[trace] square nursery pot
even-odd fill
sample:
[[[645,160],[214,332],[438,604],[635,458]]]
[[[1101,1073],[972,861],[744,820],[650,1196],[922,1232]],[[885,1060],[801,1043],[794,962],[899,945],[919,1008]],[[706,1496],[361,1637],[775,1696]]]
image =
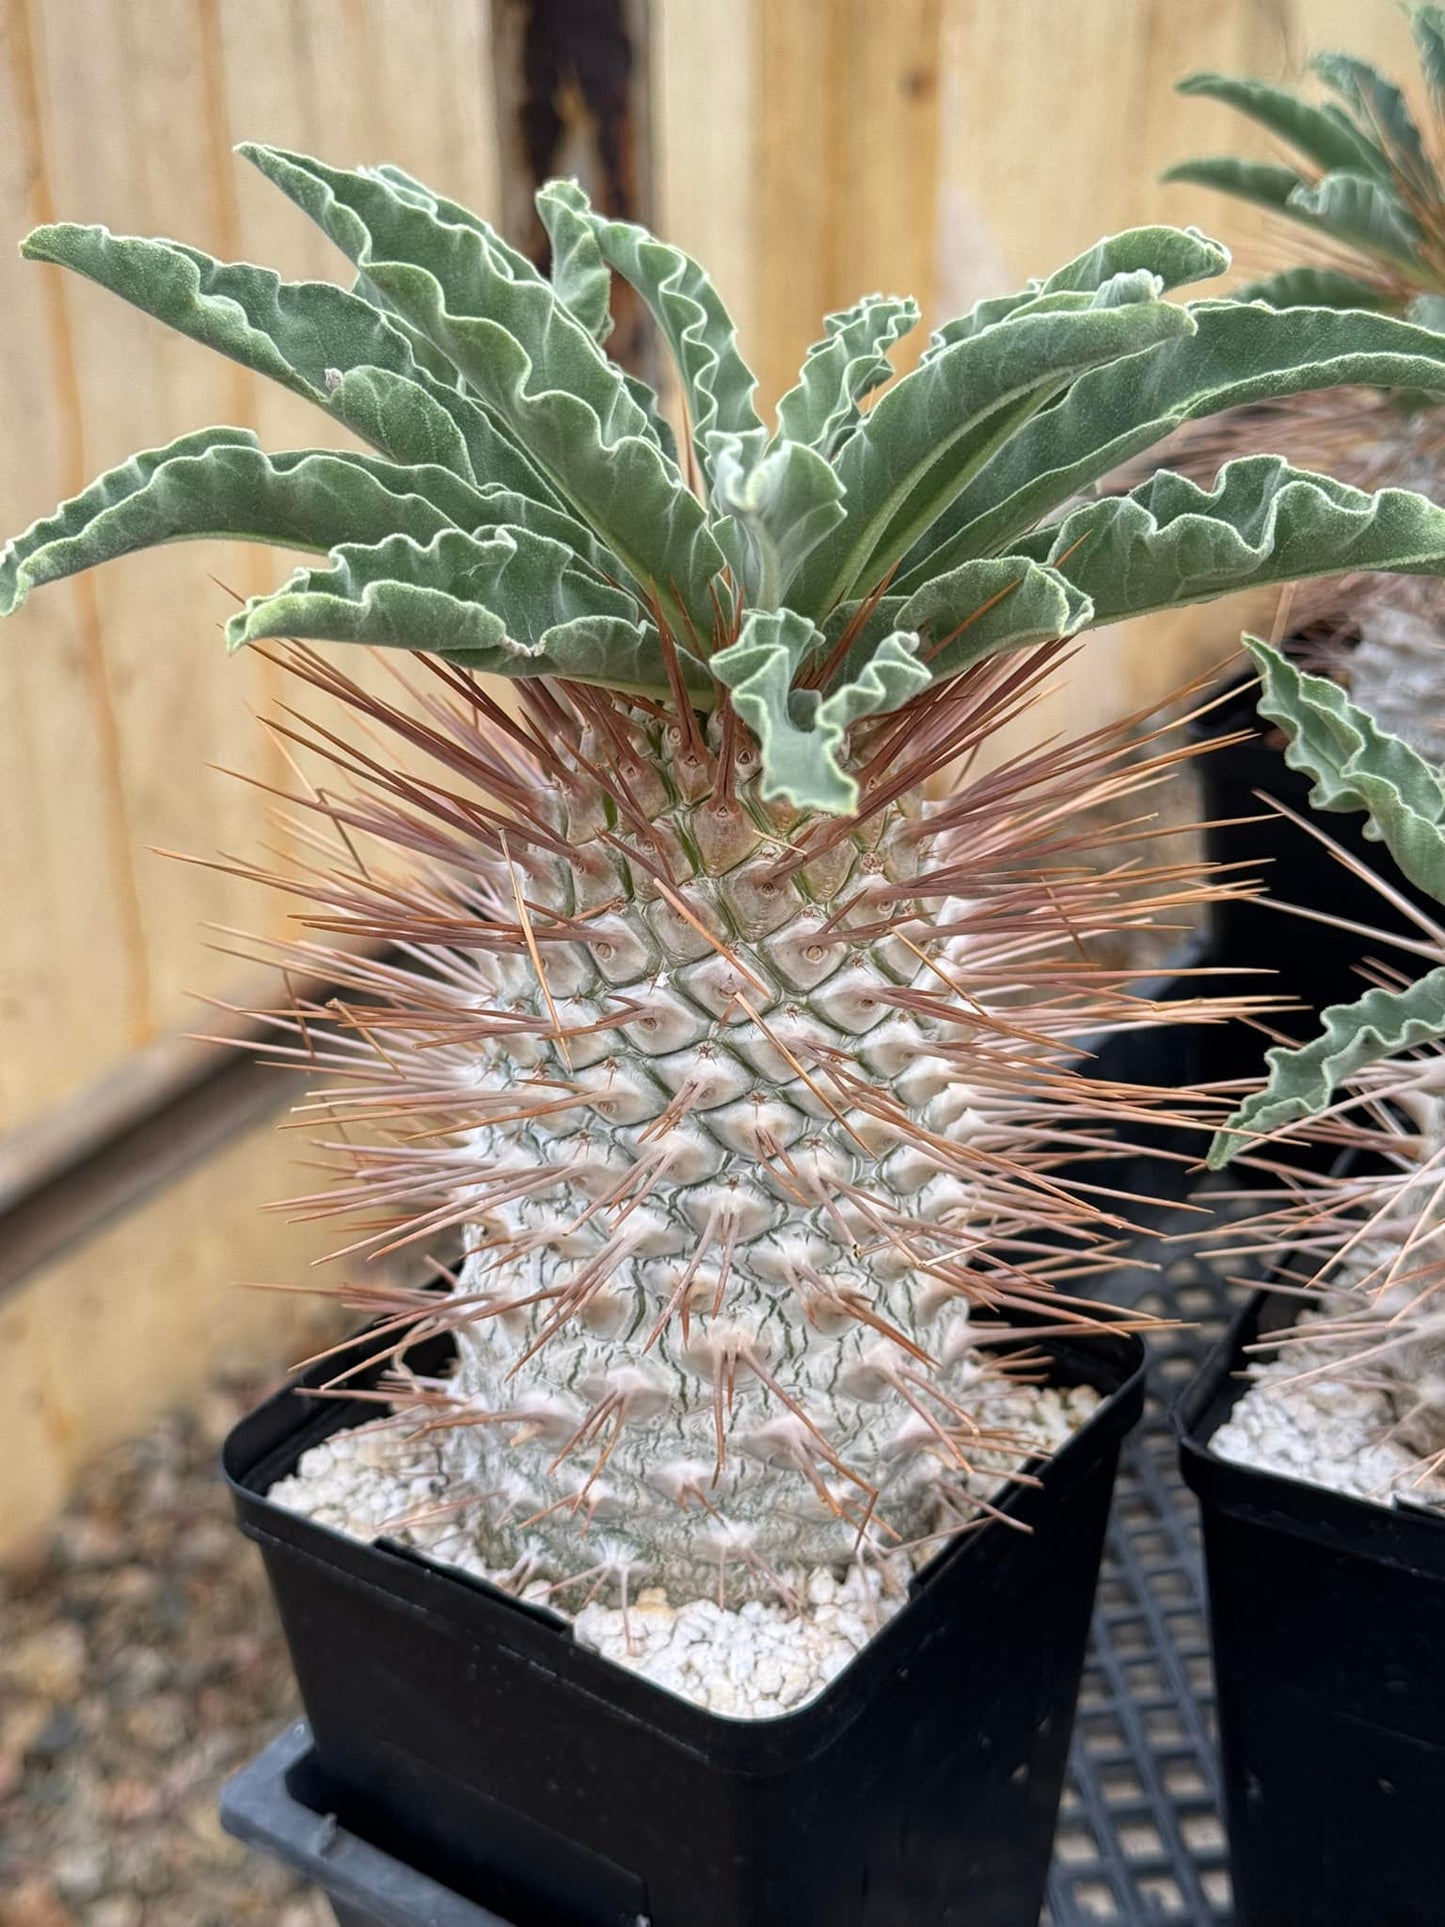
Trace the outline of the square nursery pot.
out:
[[[1043,1339],[1054,1384],[1092,1383],[1106,1396],[1097,1414],[1026,1484],[1012,1484],[999,1503],[1030,1532],[991,1522],[954,1540],[916,1577],[909,1602],[815,1700],[784,1718],[746,1722],[707,1713],[579,1645],[562,1617],[390,1542],[363,1544],[272,1505],[265,1493],[319,1439],[375,1415],[374,1405],[308,1399],[303,1378],[246,1417],[227,1439],[223,1461],[241,1527],[261,1546],[314,1739],[310,1803],[354,1836],[515,1927],[1032,1927],[1040,1911],[1118,1449],[1143,1408],[1143,1350],[1136,1339],[1118,1334],[1086,1340]],[[442,1368],[449,1340],[413,1352],[418,1369]],[[350,1359],[329,1359],[310,1381],[368,1355],[364,1337]]]
[[[1257,713],[1255,679],[1244,675],[1216,692],[1224,699],[1189,726],[1194,741],[1214,741],[1244,728],[1259,732],[1247,740],[1214,749],[1199,760],[1206,856],[1211,863],[1242,866],[1236,873],[1264,880],[1274,901],[1353,921],[1371,930],[1418,937],[1415,926],[1363,878],[1356,875],[1307,830],[1260,799],[1272,798],[1324,833],[1404,897],[1438,916],[1438,907],[1407,881],[1381,843],[1366,841],[1358,813],[1316,813],[1310,806],[1310,779],[1286,764],[1280,737]],[[1276,972],[1272,979],[1254,973],[1241,981],[1240,990],[1289,995],[1310,1008],[1272,1016],[1271,1023],[1304,1037],[1315,1033],[1314,1013],[1326,1005],[1359,997],[1367,986],[1358,969],[1366,957],[1391,958],[1390,945],[1247,899],[1211,907],[1211,961],[1230,970]],[[1253,1061],[1239,1064],[1240,1073],[1257,1068],[1261,1047],[1256,1034]],[[1219,1074],[1236,1074],[1232,1063]]]
[[[1260,1293],[1246,1306],[1176,1408],[1184,1475],[1199,1499],[1203,1527],[1229,1840],[1239,1927],[1438,1927],[1445,1918],[1445,1881],[1436,1849],[1445,1799],[1445,1520],[1419,1509],[1382,1506],[1215,1457],[1208,1442],[1243,1393],[1244,1347],[1291,1322],[1298,1302]]]

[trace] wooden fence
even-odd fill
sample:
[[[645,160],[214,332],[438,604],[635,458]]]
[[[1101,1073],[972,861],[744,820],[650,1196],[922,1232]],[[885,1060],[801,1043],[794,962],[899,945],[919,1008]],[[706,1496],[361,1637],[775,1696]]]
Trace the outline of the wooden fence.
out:
[[[1394,0],[183,0],[180,0],[0,0],[0,316],[0,530],[17,529],[111,462],[214,419],[254,424],[271,447],[317,438],[327,427],[297,402],[57,270],[19,264],[12,244],[31,223],[62,217],[181,237],[224,256],[260,259],[291,273],[334,274],[341,265],[300,215],[229,150],[243,136],[304,148],[342,162],[389,158],[512,227],[526,220],[524,162],[612,169],[615,189],[711,265],[771,398],[789,381],[822,313],[875,286],[918,292],[931,321],[1054,265],[1105,232],[1147,219],[1195,220],[1250,248],[1256,229],[1236,207],[1156,182],[1169,160],[1214,145],[1248,146],[1241,124],[1218,107],[1175,99],[1171,82],[1198,66],[1293,75],[1312,47],[1345,45],[1403,65],[1408,34]],[[197,1023],[193,992],[227,996],[239,969],[217,929],[279,930],[283,910],[230,877],[155,852],[252,851],[267,838],[265,798],[224,770],[267,779],[281,767],[252,713],[277,694],[264,663],[224,657],[218,632],[235,592],[253,592],[290,565],[269,552],[196,544],[43,591],[0,635],[0,903],[0,1125],[12,1131],[77,1095],[159,1033]],[[112,1368],[97,1398],[53,1389],[74,1368],[41,1351],[43,1273],[9,1309],[0,1345],[21,1406],[66,1417],[32,1424],[17,1449],[51,1455],[46,1492],[98,1441],[210,1366],[217,1346],[189,1317],[145,1316],[147,1364],[132,1367],[139,1267],[148,1304],[209,1303],[236,1269],[214,1217],[273,1171],[270,1145],[251,1151],[253,1179],[212,1180],[205,1232],[186,1233],[186,1200],[154,1204],[149,1242],[112,1256],[78,1299]],[[1231,616],[1220,612],[1100,639],[1070,713],[1090,720],[1158,693],[1229,645]],[[267,1272],[278,1276],[302,1249],[273,1222]],[[571,56],[596,35],[612,36],[587,72]],[[612,112],[627,122],[625,149],[598,138]]]

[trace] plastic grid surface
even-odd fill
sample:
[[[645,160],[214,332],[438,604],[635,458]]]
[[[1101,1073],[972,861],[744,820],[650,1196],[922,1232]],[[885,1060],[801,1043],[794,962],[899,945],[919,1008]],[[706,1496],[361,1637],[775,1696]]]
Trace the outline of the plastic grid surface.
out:
[[[1226,1838],[1220,1812],[1204,1581],[1194,1501],[1179,1475],[1168,1409],[1238,1308],[1242,1297],[1203,1258],[1165,1239],[1191,1222],[1172,1213],[1160,1222],[1156,1236],[1134,1247],[1140,1268],[1130,1268],[1110,1294],[1119,1302],[1191,1326],[1151,1336],[1149,1396],[1145,1416],[1121,1457],[1042,1927],[1080,1927],[1103,1921],[1129,1927],[1181,1922],[1190,1927],[1227,1927],[1232,1917]]]

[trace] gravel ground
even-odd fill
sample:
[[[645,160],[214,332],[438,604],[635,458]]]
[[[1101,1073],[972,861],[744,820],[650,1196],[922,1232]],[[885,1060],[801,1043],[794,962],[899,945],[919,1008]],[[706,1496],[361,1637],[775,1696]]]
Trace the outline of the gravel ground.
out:
[[[146,1437],[112,1451],[91,1470],[44,1552],[23,1567],[0,1571],[0,1924],[21,1927],[335,1927],[329,1906],[288,1874],[223,1835],[216,1816],[218,1787],[298,1712],[289,1667],[254,1548],[235,1530],[215,1463],[220,1438],[265,1389],[254,1385],[213,1391],[197,1413],[165,1420]]]

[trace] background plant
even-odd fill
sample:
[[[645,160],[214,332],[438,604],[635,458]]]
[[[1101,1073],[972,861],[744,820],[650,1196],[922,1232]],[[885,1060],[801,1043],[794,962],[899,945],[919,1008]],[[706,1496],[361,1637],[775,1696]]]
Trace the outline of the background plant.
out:
[[[299,1009],[277,1050],[320,1071],[339,1183],[309,1206],[361,1214],[357,1251],[460,1237],[467,1255],[446,1296],[360,1294],[387,1314],[408,1400],[445,1436],[492,1565],[522,1577],[660,1576],[680,1592],[769,1587],[782,1569],[918,1539],[980,1515],[970,1473],[1000,1449],[971,1416],[982,1307],[995,1337],[1042,1303],[1056,1325],[1090,1320],[1075,1300],[1122,1224],[1115,1198],[1070,1161],[1160,1099],[1081,1077],[1080,1040],[1164,1014],[1091,957],[1090,942],[1199,892],[1192,872],[1149,861],[1146,816],[1126,857],[1099,875],[1084,810],[1166,781],[1177,752],[1129,765],[1124,731],[974,769],[939,807],[920,800],[930,775],[977,755],[1091,625],[1328,568],[1445,569],[1445,513],[1401,489],[1370,496],[1267,455],[1232,462],[1209,489],[1160,471],[1123,496],[1087,499],[1095,482],[1187,421],[1253,400],[1351,381],[1445,393],[1445,339],[1389,316],[1166,298],[1227,260],[1195,231],[1135,229],[938,329],[916,371],[891,384],[887,350],[918,317],[910,300],[876,295],[831,318],[769,428],[724,309],[697,263],[556,182],[539,197],[554,256],[546,277],[476,217],[392,167],[349,172],[267,147],[243,151],[331,235],[358,272],[349,291],[94,228],[45,227],[25,244],[314,401],[369,446],[268,455],[246,430],[213,427],[132,459],[9,545],[0,572],[5,608],[45,582],[153,542],[225,533],[325,555],[232,616],[233,645],[299,638],[418,652],[394,701],[369,692],[304,640],[281,650],[300,678],[353,712],[352,732],[283,715],[276,732],[330,766],[280,799],[313,854],[290,879],[314,931],[282,957],[346,987],[334,1009]],[[657,398],[606,358],[611,275],[636,286],[673,353],[685,430],[678,447]],[[431,1385],[404,1373],[407,1343],[437,1328],[457,1333],[457,1376]]]
[[[1422,1473],[1437,1472],[1445,1461],[1445,1011],[1445,923],[1412,908],[1417,937],[1380,942],[1432,966],[1411,982],[1385,964],[1376,965],[1380,981],[1352,1003],[1326,1008],[1319,1037],[1301,1048],[1270,1050],[1267,1083],[1242,1104],[1216,1139],[1209,1160],[1216,1170],[1241,1153],[1285,1187],[1258,1210],[1244,1231],[1245,1249],[1271,1257],[1287,1282],[1309,1291],[1320,1310],[1282,1341],[1305,1345],[1298,1384],[1322,1375],[1385,1390],[1394,1404],[1397,1435],[1420,1455]],[[1445,905],[1445,781],[1440,770],[1384,731],[1330,680],[1302,673],[1269,645],[1249,642],[1262,677],[1261,713],[1286,733],[1288,763],[1310,775],[1315,810],[1366,813],[1367,835],[1382,841],[1409,881]],[[1323,1173],[1273,1154],[1279,1140],[1314,1144],[1331,1155]]]
[[[1278,650],[1254,637],[1245,643],[1261,674],[1260,714],[1285,733],[1287,764],[1312,778],[1310,802],[1315,811],[1365,813],[1365,836],[1383,844],[1409,882],[1445,905],[1445,783],[1440,772],[1406,744],[1384,731],[1330,679],[1302,672]],[[1304,1047],[1269,1050],[1267,1084],[1243,1103],[1213,1144],[1209,1163],[1219,1169],[1254,1136],[1265,1136],[1326,1112],[1337,1090],[1365,1069],[1445,1037],[1445,931],[1376,882],[1420,927],[1418,941],[1381,940],[1439,963],[1410,984],[1373,986],[1354,1002],[1325,1008],[1320,1035]]]
[[[1445,192],[1441,176],[1445,98],[1445,8],[1429,5],[1410,8],[1428,117],[1420,122],[1400,88],[1357,57],[1323,52],[1310,63],[1327,96],[1321,101],[1260,81],[1202,72],[1180,83],[1180,93],[1220,100],[1263,126],[1287,151],[1287,159],[1265,163],[1221,155],[1182,163],[1163,178],[1216,189],[1261,207],[1302,250],[1301,260],[1238,288],[1235,298],[1285,308],[1337,306],[1397,314],[1437,328],[1445,322]],[[1445,759],[1445,657],[1439,634],[1445,605],[1435,584],[1354,573],[1300,597],[1291,609],[1295,628],[1309,632],[1314,652],[1382,725],[1437,760]],[[1411,390],[1356,391],[1340,394],[1303,394],[1253,406],[1188,436],[1178,458],[1186,473],[1209,472],[1241,450],[1267,445],[1365,488],[1388,482],[1439,494],[1445,438],[1438,402]]]

